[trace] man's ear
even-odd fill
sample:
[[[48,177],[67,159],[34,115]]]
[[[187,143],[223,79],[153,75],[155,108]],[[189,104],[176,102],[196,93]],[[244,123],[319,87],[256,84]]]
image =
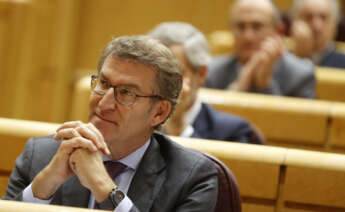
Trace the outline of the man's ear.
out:
[[[197,72],[198,76],[198,83],[199,87],[202,87],[205,82],[207,78],[208,72],[208,67],[207,65],[203,65],[205,66],[200,66],[202,67],[198,68]]]
[[[159,102],[155,104],[153,113],[153,117],[151,120],[151,127],[156,126],[165,121],[169,114],[171,110],[171,102],[167,100],[160,100]]]

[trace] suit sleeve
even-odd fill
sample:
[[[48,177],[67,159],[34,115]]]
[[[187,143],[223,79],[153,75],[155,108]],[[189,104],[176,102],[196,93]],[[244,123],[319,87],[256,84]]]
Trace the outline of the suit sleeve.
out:
[[[5,196],[2,198],[5,200],[15,200],[22,201],[22,193],[25,188],[29,185],[31,181],[29,176],[31,167],[31,159],[33,151],[33,147],[34,143],[32,138],[26,144],[24,149],[20,156],[16,159],[14,170],[12,172],[10,176],[9,182],[7,187]]]
[[[181,192],[181,197],[176,206],[176,212],[198,211],[199,212],[209,212],[214,211],[216,205],[218,193],[218,184],[217,171],[214,165],[209,159],[205,158],[201,158],[195,165],[190,174],[189,177],[184,186],[184,191]]]
[[[315,75],[309,75],[302,78],[302,79],[297,89],[295,89],[300,91],[296,94],[297,97],[308,98],[314,99],[316,97],[315,92],[315,88],[316,82]]]

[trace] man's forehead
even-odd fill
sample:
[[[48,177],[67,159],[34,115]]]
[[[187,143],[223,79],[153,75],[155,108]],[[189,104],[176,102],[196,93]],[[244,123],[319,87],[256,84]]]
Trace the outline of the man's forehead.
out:
[[[232,12],[232,16],[233,20],[238,19],[242,17],[245,18],[240,14],[237,13],[239,12],[243,12],[254,13],[262,16],[266,16],[269,18],[274,18],[274,8],[272,4],[269,0],[254,0],[256,1],[250,0],[238,0],[233,7]]]
[[[328,0],[304,0],[301,2],[300,9],[300,10],[306,12],[314,10],[320,10],[326,11],[330,13],[332,12],[332,3]]]
[[[251,8],[256,9],[262,11],[269,11],[273,13],[274,9],[274,8],[271,1],[269,0],[254,0],[256,1],[250,0],[238,0],[233,7],[234,8]]]

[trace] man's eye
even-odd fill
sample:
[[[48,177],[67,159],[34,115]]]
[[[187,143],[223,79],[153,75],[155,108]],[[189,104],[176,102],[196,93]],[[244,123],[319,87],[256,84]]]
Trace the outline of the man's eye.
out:
[[[99,86],[102,88],[107,89],[108,87],[108,82],[106,80],[100,79],[99,82]]]
[[[122,88],[119,90],[121,95],[133,96],[134,94],[134,92],[126,88]]]

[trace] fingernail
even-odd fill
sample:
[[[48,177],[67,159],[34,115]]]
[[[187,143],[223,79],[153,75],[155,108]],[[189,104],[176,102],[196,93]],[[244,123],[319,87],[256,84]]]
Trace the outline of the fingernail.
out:
[[[97,151],[98,150],[96,146],[92,145],[92,149],[93,151]]]

